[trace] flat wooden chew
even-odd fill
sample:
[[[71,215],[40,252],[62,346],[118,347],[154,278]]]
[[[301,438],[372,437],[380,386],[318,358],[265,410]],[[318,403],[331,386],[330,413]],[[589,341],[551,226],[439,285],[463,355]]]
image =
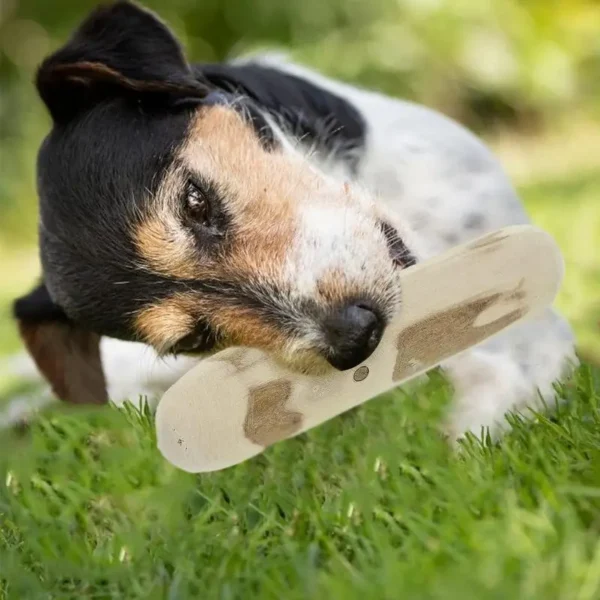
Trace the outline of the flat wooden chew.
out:
[[[442,361],[471,347],[551,305],[559,289],[563,274],[563,261],[558,248],[549,235],[531,226],[508,227],[480,238],[406,270],[401,274],[402,303],[396,318],[391,321],[377,350],[366,362],[353,370],[320,376],[299,375],[285,370],[260,351],[240,348],[227,350],[201,362],[178,381],[165,393],[158,407],[156,418],[158,446],[165,458],[181,469],[191,472],[204,472],[222,469],[241,462],[260,453],[268,446],[314,427],[438,365]]]

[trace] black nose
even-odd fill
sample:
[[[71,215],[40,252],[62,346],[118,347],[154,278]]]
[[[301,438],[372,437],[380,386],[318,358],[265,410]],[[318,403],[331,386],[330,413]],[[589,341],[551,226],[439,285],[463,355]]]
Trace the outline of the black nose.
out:
[[[368,358],[378,346],[385,326],[383,320],[375,309],[366,304],[354,304],[345,307],[329,316],[324,323],[324,330],[330,350],[327,356],[328,361],[335,369],[344,370],[350,369],[358,365]]]

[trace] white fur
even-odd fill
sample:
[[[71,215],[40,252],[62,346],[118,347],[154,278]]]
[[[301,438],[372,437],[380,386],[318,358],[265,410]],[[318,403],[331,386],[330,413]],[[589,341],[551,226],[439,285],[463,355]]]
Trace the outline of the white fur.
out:
[[[386,241],[383,234],[373,236],[378,226],[372,215],[366,212],[361,212],[352,207],[330,207],[325,200],[321,202],[306,204],[300,210],[299,232],[290,249],[287,277],[295,282],[294,287],[300,294],[306,297],[314,296],[318,281],[332,271],[343,270],[345,279],[374,284],[380,279],[387,280],[393,272]]]
[[[359,110],[367,124],[367,139],[360,163],[358,184],[379,201],[379,209],[394,225],[409,248],[420,260],[442,252],[452,246],[506,225],[528,222],[528,216],[498,161],[478,139],[460,125],[429,109],[331,80],[306,68],[290,63],[278,56],[265,56],[261,61],[304,78],[348,100]],[[553,382],[561,378],[576,361],[573,335],[569,326],[554,310],[548,310],[542,317],[519,326],[491,341],[451,359],[444,366],[456,391],[456,399],[447,424],[449,434],[458,436],[469,430],[479,435],[482,427],[501,429],[507,410],[521,410],[539,405],[540,397],[553,404]],[[141,395],[156,399],[196,362],[184,357],[159,360],[154,351],[144,346],[103,338],[101,348],[111,399],[118,404],[127,399],[134,401]],[[301,277],[299,288],[308,294],[315,284],[314,274],[343,263],[347,265],[369,247],[336,248],[329,259],[311,254],[310,239],[296,241],[296,255],[290,259],[290,276]],[[333,155],[328,160],[314,165],[330,180],[341,181],[348,176],[344,164]],[[302,218],[308,222],[303,231],[314,231],[327,219],[326,208],[318,209],[309,204]],[[350,212],[346,223],[333,223],[333,227],[361,230],[363,215]],[[311,270],[298,273],[298,265],[311,265]],[[289,151],[298,151],[297,144],[287,144]]]

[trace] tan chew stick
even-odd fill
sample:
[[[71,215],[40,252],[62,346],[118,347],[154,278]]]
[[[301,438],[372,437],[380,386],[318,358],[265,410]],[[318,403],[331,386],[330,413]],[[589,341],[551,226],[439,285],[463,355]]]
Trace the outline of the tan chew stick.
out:
[[[550,235],[531,226],[510,226],[485,236],[403,271],[401,277],[402,302],[396,317],[389,324],[378,348],[367,361],[353,370],[313,376],[295,374],[278,365],[261,351],[239,348],[226,350],[201,362],[178,381],[165,393],[158,407],[156,418],[158,446],[165,458],[181,469],[191,472],[208,472],[232,466],[260,453],[268,446],[314,427],[438,365],[446,359],[480,343],[510,326],[550,306],[559,290],[564,268],[560,252]]]

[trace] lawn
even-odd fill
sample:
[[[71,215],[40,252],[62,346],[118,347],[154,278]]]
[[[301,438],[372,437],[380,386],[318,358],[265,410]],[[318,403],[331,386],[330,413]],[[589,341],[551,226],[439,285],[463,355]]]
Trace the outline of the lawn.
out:
[[[551,420],[541,416],[529,425],[516,419],[514,431],[498,445],[470,440],[454,455],[437,433],[435,425],[449,396],[446,387],[435,374],[423,390],[407,396],[397,391],[296,439],[278,445],[254,460],[220,473],[194,476],[172,469],[156,454],[150,417],[132,411],[61,412],[35,423],[25,436],[6,440],[2,453],[9,468],[0,490],[0,575],[6,599],[162,598],[177,599],[289,598],[532,599],[596,600],[600,593],[600,370],[581,368],[573,384],[559,391],[571,401]]]
[[[295,439],[276,445],[258,458],[220,473],[192,477],[164,463],[156,451],[151,416],[134,411],[54,409],[24,431],[4,433],[1,439],[0,524],[0,599],[153,599],[316,598],[481,600],[532,599],[594,600],[600,597],[600,367],[600,315],[600,254],[592,251],[600,235],[600,170],[588,169],[520,186],[535,221],[554,235],[566,254],[567,276],[558,304],[575,326],[586,363],[557,393],[568,400],[551,419],[539,414],[530,422],[511,416],[515,429],[499,443],[469,439],[458,452],[451,452],[436,430],[450,392],[439,374],[433,373],[422,390],[389,394]],[[34,253],[12,253],[0,266],[2,306],[37,275]],[[0,322],[0,350],[6,353],[18,345],[8,319]]]

